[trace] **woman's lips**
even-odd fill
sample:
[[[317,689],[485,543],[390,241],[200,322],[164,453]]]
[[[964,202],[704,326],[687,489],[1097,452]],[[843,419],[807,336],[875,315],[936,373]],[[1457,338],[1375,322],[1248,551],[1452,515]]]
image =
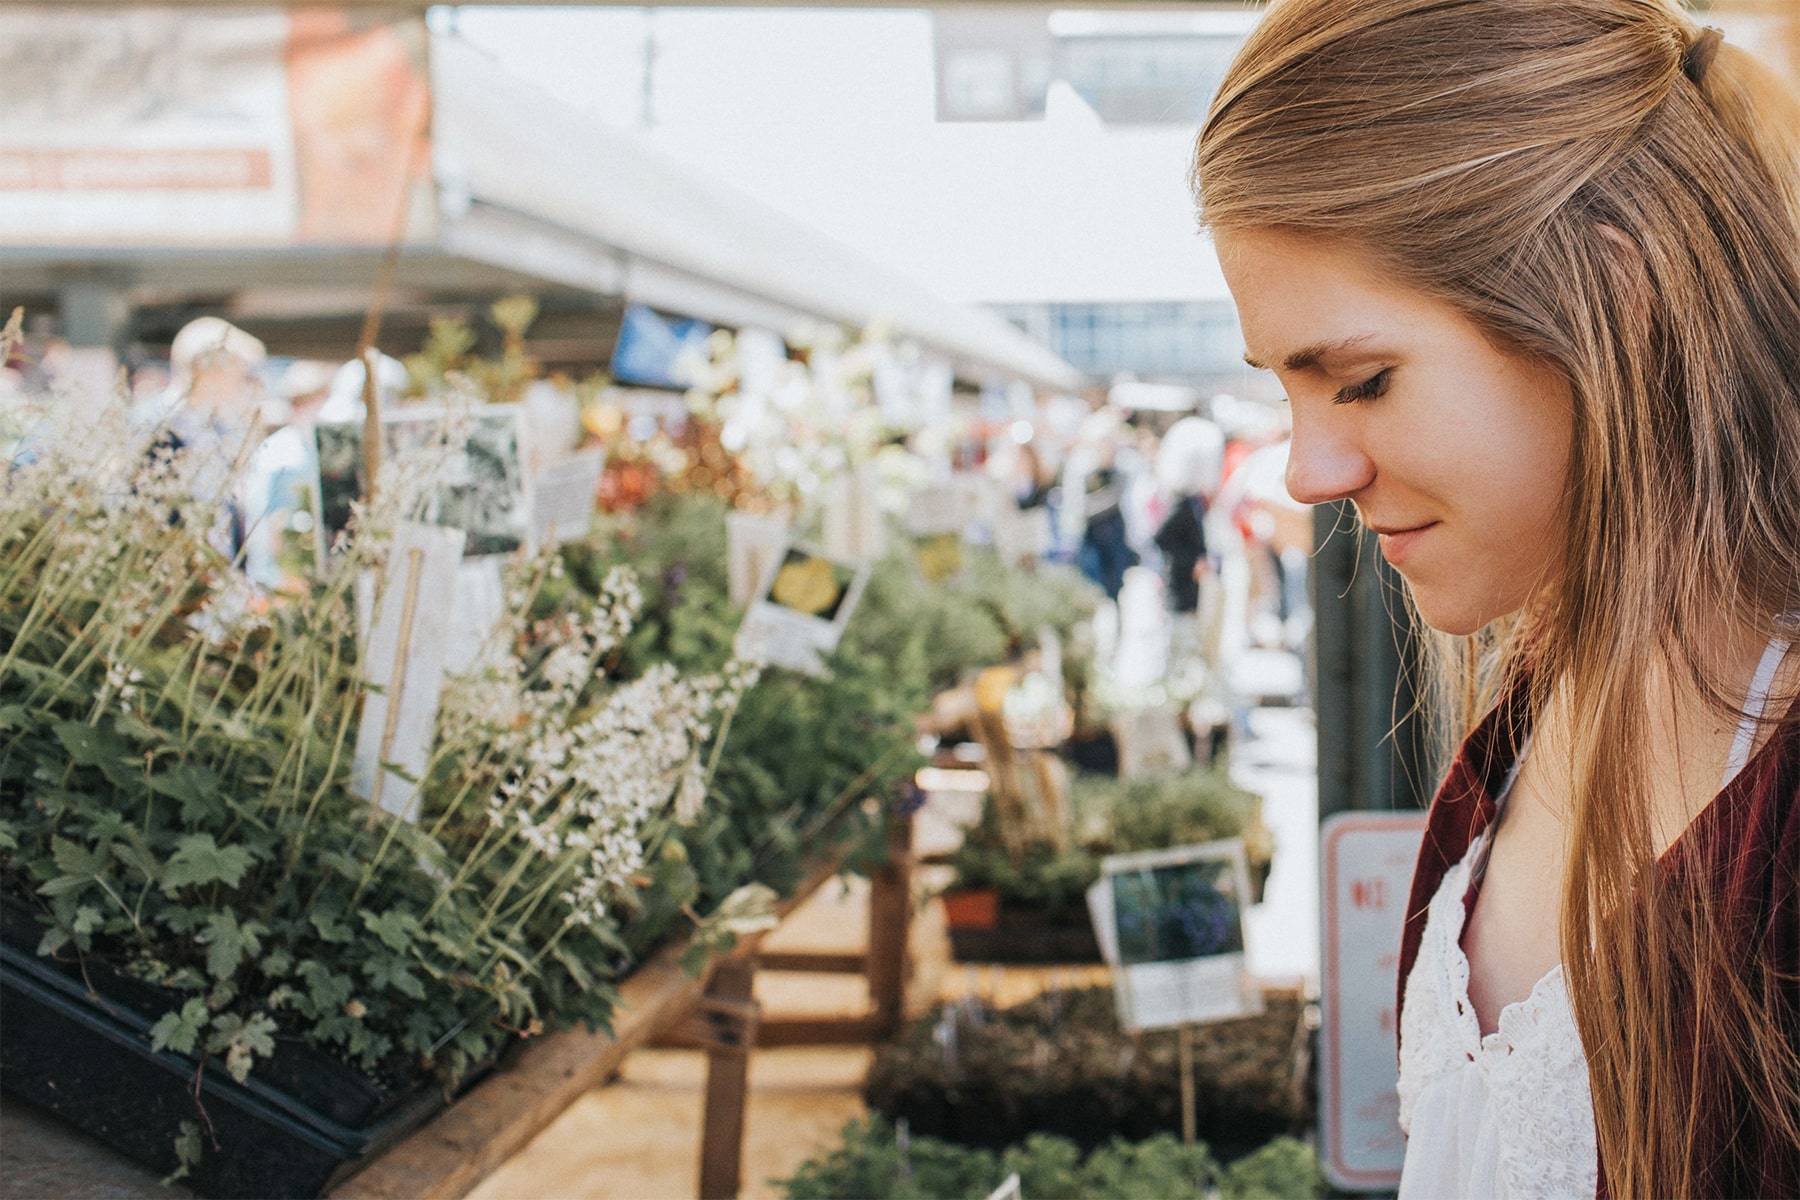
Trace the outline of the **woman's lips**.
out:
[[[1401,568],[1407,557],[1413,554],[1421,538],[1437,525],[1436,521],[1408,527],[1374,527],[1378,535],[1381,552],[1388,562],[1396,568]]]

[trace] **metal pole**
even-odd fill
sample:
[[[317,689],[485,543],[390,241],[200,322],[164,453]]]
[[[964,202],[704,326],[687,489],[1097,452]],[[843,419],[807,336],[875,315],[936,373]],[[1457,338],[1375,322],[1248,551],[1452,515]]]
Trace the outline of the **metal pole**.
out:
[[[1347,506],[1321,505],[1314,512],[1315,552],[1311,577],[1314,590],[1320,820],[1338,812],[1418,808],[1427,803],[1437,779],[1414,684],[1419,655],[1402,606],[1399,577],[1380,557],[1374,537],[1358,537],[1356,518]]]

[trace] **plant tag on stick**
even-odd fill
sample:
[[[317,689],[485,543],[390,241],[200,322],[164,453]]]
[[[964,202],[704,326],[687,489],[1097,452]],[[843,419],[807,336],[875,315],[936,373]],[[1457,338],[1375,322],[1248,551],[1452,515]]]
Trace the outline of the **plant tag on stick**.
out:
[[[460,529],[407,523],[398,528],[387,564],[374,588],[361,667],[367,685],[351,778],[352,789],[380,808],[412,821],[417,815],[417,784],[428,762],[444,674],[458,569],[467,535]]]
[[[834,558],[854,560],[877,560],[885,551],[886,524],[878,502],[879,480],[874,466],[866,464],[853,471],[840,473],[825,484],[821,500],[823,548]]]
[[[819,677],[825,673],[824,657],[836,649],[870,575],[868,564],[850,565],[798,547],[789,547],[768,572],[735,638],[735,652],[738,657]]]
[[[1121,1026],[1130,1031],[1173,1027],[1253,1015],[1263,1010],[1262,992],[1247,967],[1243,913],[1250,896],[1245,846],[1240,837],[1169,849],[1110,856],[1102,860],[1100,881],[1087,893],[1101,954],[1113,968],[1116,1005]]]

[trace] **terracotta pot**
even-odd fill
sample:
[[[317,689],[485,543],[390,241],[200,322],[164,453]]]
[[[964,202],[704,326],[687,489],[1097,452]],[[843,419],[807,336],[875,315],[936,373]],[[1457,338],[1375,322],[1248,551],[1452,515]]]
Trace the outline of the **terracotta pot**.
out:
[[[977,888],[945,893],[942,897],[948,926],[953,929],[990,929],[999,925],[999,890],[992,888]]]

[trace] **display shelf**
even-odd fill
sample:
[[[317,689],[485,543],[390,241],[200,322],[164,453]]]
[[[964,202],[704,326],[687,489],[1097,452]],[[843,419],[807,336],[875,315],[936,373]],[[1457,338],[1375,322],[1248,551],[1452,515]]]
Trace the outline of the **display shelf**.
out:
[[[407,1200],[464,1196],[546,1128],[584,1093],[606,1083],[633,1049],[661,1040],[705,1048],[709,1060],[698,1194],[705,1200],[736,1196],[739,1182],[748,1054],[758,1044],[797,1044],[780,1023],[763,1023],[752,993],[762,934],[745,937],[730,954],[712,960],[698,977],[679,965],[685,945],[666,946],[619,984],[620,1001],[610,1034],[572,1030],[541,1036],[432,1120],[330,1193],[344,1200]],[[895,819],[887,863],[875,873],[870,906],[870,950],[864,955],[832,955],[809,964],[805,954],[770,955],[787,968],[856,971],[870,980],[871,1012],[867,1017],[808,1022],[800,1040],[805,1044],[877,1040],[893,1030],[901,1018],[907,973],[911,820]],[[816,869],[776,910],[784,919],[841,870],[836,861]]]

